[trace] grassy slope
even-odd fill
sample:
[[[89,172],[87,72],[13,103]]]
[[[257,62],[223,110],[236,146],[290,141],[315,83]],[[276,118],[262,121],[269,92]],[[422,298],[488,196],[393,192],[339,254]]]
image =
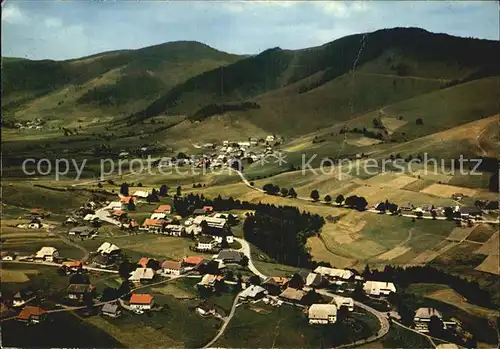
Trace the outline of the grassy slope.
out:
[[[5,98],[1,106],[7,114],[22,118],[45,117],[64,118],[67,113],[85,118],[107,114],[117,115],[132,108],[143,108],[160,93],[200,73],[237,60],[239,56],[224,53],[197,42],[174,42],[135,50],[115,51],[68,61],[47,61],[7,60],[4,64],[3,88]]]

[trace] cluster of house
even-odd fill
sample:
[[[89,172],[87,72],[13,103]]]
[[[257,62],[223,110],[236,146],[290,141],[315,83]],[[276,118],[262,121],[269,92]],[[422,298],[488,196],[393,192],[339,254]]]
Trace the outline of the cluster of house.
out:
[[[18,229],[19,228],[26,229],[39,229],[47,227],[48,225],[43,223],[43,219],[50,216],[50,213],[47,212],[40,208],[35,208],[31,209],[28,215],[29,221],[25,223],[21,223],[17,224]]]
[[[18,122],[14,123],[14,127],[20,129],[35,129],[39,130],[43,128],[43,120],[39,118],[35,118],[34,120],[23,122]]]
[[[400,208],[401,212],[406,213],[412,212],[416,214],[420,213],[425,214],[431,214],[433,210],[437,215],[444,216],[446,207],[435,207],[431,204],[426,204],[418,206],[413,205],[413,204],[409,202],[404,204]],[[456,207],[451,207],[454,215],[462,219],[467,219],[476,218],[480,217],[483,213],[481,209],[475,206],[454,206]]]
[[[139,230],[145,231],[151,233],[160,234],[177,237],[188,236],[197,237],[195,250],[202,251],[212,251],[225,240],[229,244],[234,243],[234,237],[230,229],[229,220],[229,214],[220,213],[214,212],[214,206],[205,206],[199,209],[195,209],[191,218],[187,219],[181,224],[178,217],[171,217],[172,210],[170,205],[160,205],[151,215],[150,217],[145,219]],[[236,220],[238,218],[232,217]]]
[[[197,167],[216,168],[220,168],[224,166],[229,165],[235,160],[250,160],[254,162],[259,160],[266,156],[274,153],[273,146],[277,143],[278,139],[275,135],[269,135],[265,138],[258,139],[253,137],[249,138],[249,140],[234,142],[226,140],[222,142],[222,145],[217,145],[213,143],[207,143],[200,145],[195,145],[195,148],[202,148],[212,151],[199,156],[195,155],[188,158],[181,158],[163,157],[158,164],[159,167],[169,167],[177,165],[188,165]]]

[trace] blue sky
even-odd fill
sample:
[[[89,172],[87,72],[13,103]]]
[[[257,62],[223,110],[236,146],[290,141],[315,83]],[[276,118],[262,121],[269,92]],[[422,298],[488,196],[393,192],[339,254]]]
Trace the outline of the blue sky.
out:
[[[428,1],[359,1],[210,1],[202,2],[180,1],[35,1],[7,0],[2,5],[2,55],[38,59],[68,59],[116,49],[138,48],[170,41],[183,40],[197,40],[220,50],[235,53],[255,54],[271,47],[294,49],[320,45],[346,35],[399,26],[421,27],[430,31],[462,36],[499,40],[499,9],[496,1]]]

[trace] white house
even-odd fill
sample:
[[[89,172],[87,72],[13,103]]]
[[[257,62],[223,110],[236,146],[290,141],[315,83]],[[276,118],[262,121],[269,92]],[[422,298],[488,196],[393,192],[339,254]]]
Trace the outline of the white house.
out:
[[[154,300],[152,295],[148,294],[141,294],[133,293],[130,299],[129,305],[131,309],[136,310],[149,310],[153,307],[154,303]]]
[[[395,293],[396,289],[395,285],[391,282],[371,281],[366,281],[363,286],[364,291],[368,294],[373,296],[388,295],[391,293]]]
[[[208,226],[208,227],[221,229],[227,227],[227,220],[223,218],[209,217],[200,215],[194,218],[193,223],[194,224],[199,226],[202,222],[202,221],[206,221]]]
[[[314,304],[309,307],[308,314],[309,324],[329,324],[337,322],[337,306],[333,304]]]
[[[43,247],[35,254],[35,259],[39,260],[43,260],[49,262],[53,262],[55,258],[59,257],[59,254],[57,249],[53,247]]]
[[[420,308],[416,310],[414,318],[415,328],[417,331],[425,333],[429,332],[428,326],[430,322],[431,317],[434,316],[442,320],[443,319],[442,315],[437,309],[433,308]]]
[[[184,273],[185,270],[182,264],[182,262],[174,261],[168,261],[168,260],[163,262],[162,267],[163,273],[168,274],[176,275],[180,275]]]
[[[352,271],[344,269],[339,269],[320,266],[319,266],[313,271],[316,273],[328,278],[337,279],[348,280],[355,275]]]
[[[353,311],[354,309],[354,301],[352,298],[348,297],[344,297],[336,295],[334,295],[333,298],[332,303],[333,303],[339,308],[343,306],[347,308],[349,311]]]
[[[166,218],[167,216],[167,214],[165,213],[152,213],[150,217],[150,219],[155,220],[161,220]]]
[[[104,242],[96,251],[102,255],[107,255],[116,254],[120,252],[121,251],[119,247],[113,244],[108,242]]]
[[[217,243],[213,238],[206,236],[201,236],[198,240],[197,245],[197,249],[200,250],[210,250],[214,249],[217,244]]]
[[[137,268],[132,274],[129,278],[129,281],[138,282],[151,280],[154,278],[155,274],[154,270],[151,268]]]
[[[184,227],[180,225],[167,225],[165,228],[164,234],[167,235],[180,237],[186,231],[185,227]]]
[[[264,297],[267,292],[263,287],[256,285],[251,285],[241,292],[239,298],[243,300],[256,300]]]

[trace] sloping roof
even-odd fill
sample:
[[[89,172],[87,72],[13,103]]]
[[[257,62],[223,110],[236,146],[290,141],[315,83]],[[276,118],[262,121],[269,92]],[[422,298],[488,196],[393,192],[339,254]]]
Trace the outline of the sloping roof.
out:
[[[203,259],[203,257],[195,256],[190,256],[183,259],[184,263],[189,264],[196,265],[200,263]]]
[[[312,304],[309,309],[308,311],[308,315],[309,319],[328,319],[329,316],[336,316],[337,312],[337,306],[333,304]]]
[[[202,279],[199,283],[201,285],[212,285],[217,281],[219,281],[223,279],[223,277],[219,275],[207,274],[205,274]]]
[[[147,264],[150,259],[151,258],[145,257],[141,257],[139,261],[138,260],[138,265],[140,265],[145,268],[146,268]]]
[[[216,258],[217,259],[228,261],[232,261],[239,262],[243,259],[244,255],[243,253],[238,251],[232,250],[224,250],[220,251]]]
[[[195,209],[193,212],[194,215],[203,215],[207,212],[202,209]]]
[[[213,206],[203,206],[202,209],[203,211],[207,212],[211,212],[215,209],[214,208]]]
[[[317,286],[321,284],[322,280],[322,279],[321,275],[314,273],[309,273],[306,278],[305,283],[305,285],[310,286]]]
[[[104,242],[97,250],[98,252],[103,253],[108,253],[108,254],[115,251],[119,251],[120,249],[119,247],[113,244],[108,242]]]
[[[102,311],[105,312],[114,314],[115,313],[119,310],[119,308],[118,304],[114,303],[107,303],[102,307]]]
[[[63,262],[62,265],[64,267],[69,267],[67,268],[76,267],[82,267],[82,262],[80,261],[66,261],[68,262]]]
[[[162,219],[156,219],[146,218],[143,224],[143,226],[153,226],[160,227],[166,222]]]
[[[280,297],[292,300],[300,301],[305,296],[305,292],[301,290],[298,290],[290,287],[286,289],[279,295]]]
[[[157,220],[166,218],[166,213],[162,212],[157,212],[157,210],[155,210],[155,212],[151,214],[150,219],[152,219]]]
[[[132,274],[129,279],[129,280],[134,281],[139,281],[143,279],[149,280],[153,278],[155,274],[152,268],[137,268]]]
[[[344,297],[336,295],[334,295],[332,301],[333,301],[332,303],[336,304],[337,308],[341,308],[339,307],[344,306],[353,307],[354,305],[354,301],[352,298],[348,297]]]
[[[46,313],[47,312],[43,309],[39,307],[33,306],[25,306],[21,311],[17,317],[19,319],[24,320],[28,320],[32,316],[38,317]]]
[[[210,227],[217,228],[221,228],[225,226],[227,222],[227,220],[223,218],[210,217],[202,216],[198,216],[193,220],[193,224],[200,225],[202,221],[206,221],[208,226]]]
[[[161,213],[170,212],[171,210],[171,205],[161,205],[154,211],[157,213]]]
[[[141,294],[133,293],[130,299],[130,304],[150,304],[153,300],[153,296],[149,294]]]
[[[433,308],[429,308],[424,307],[417,309],[415,313],[415,318],[425,319],[429,319],[433,316],[437,316],[438,318],[442,318],[442,315],[437,309]]]
[[[352,271],[343,269],[330,268],[321,266],[319,266],[313,271],[316,273],[323,275],[344,279],[348,280],[347,279],[351,278],[354,274]]]
[[[381,290],[388,290],[392,292],[396,292],[396,290],[395,286],[392,282],[372,281],[366,281],[363,286],[363,287],[365,291],[378,293]]]
[[[252,285],[248,287],[243,291],[241,292],[240,297],[245,298],[250,297],[248,298],[253,298],[255,297],[259,294],[266,291],[263,287],[256,285]]]
[[[180,270],[182,267],[182,263],[178,261],[175,261],[167,260],[162,263],[162,268],[165,269]]]
[[[112,215],[117,216],[122,216],[128,214],[125,211],[121,210],[114,210],[112,214]]]
[[[466,214],[481,214],[482,212],[482,210],[477,207],[473,206],[463,206],[461,207],[460,208],[460,212]]]
[[[53,247],[43,247],[36,253],[36,257],[41,258],[45,257],[46,256],[52,256],[56,251],[57,253],[57,249]]]
[[[138,190],[140,191],[135,191],[133,195],[133,196],[137,196],[143,198],[147,198],[149,194],[147,191],[146,191]]]
[[[120,199],[120,203],[128,204],[130,201],[131,200],[135,201],[133,197],[129,196],[125,196]]]

